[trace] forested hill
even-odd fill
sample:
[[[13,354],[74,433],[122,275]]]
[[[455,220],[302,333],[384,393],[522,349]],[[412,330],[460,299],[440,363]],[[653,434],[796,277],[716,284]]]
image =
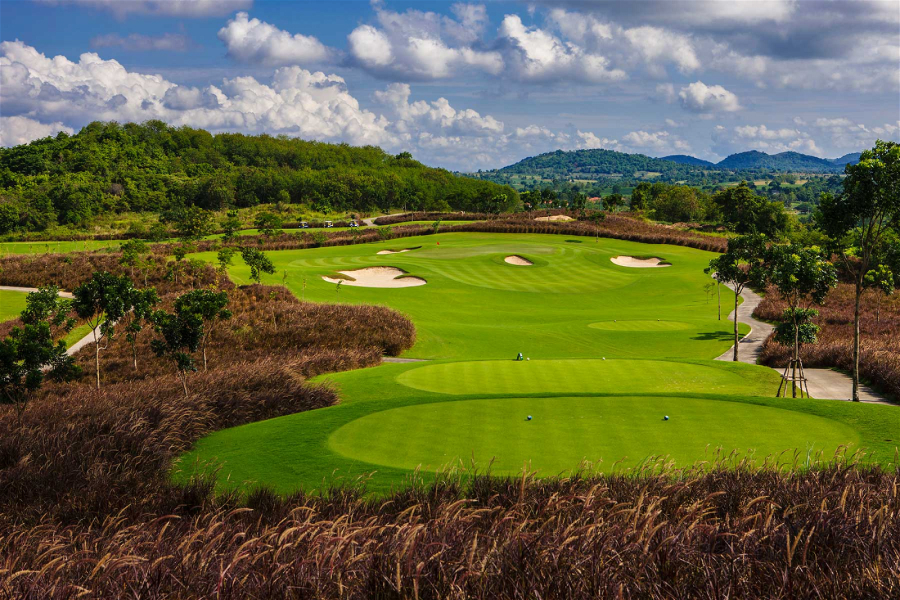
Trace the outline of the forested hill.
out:
[[[771,155],[757,151],[749,151],[731,155],[716,164],[716,168],[723,169],[769,169],[774,171],[795,172],[843,172],[844,164],[838,164],[834,161],[794,152],[787,152]]]
[[[846,163],[858,160],[858,154],[849,154],[839,159],[830,160],[788,151],[772,155],[757,151],[750,151],[733,154],[716,164],[687,155],[674,155],[661,158],[654,158],[641,154],[633,154],[601,149],[564,151],[559,150],[524,159],[494,172],[503,175],[513,174],[539,176],[550,178],[593,178],[605,176],[615,176],[625,178],[641,178],[648,173],[653,173],[665,180],[689,179],[714,171],[724,171],[759,172],[763,171],[793,173],[801,172],[832,173],[842,173]]]
[[[688,155],[672,155],[661,157],[661,160],[666,160],[679,163],[699,166],[714,167],[714,163]]]
[[[695,166],[676,163],[672,161],[654,158],[640,154],[631,154],[601,149],[564,151],[559,150],[524,159],[512,165],[499,169],[498,173],[538,175],[548,177],[571,176],[576,178],[580,175],[593,177],[615,175],[631,177],[640,172],[654,172],[675,175],[679,172],[686,174],[700,169]]]
[[[423,211],[461,210],[491,212],[517,205],[518,193],[510,187],[459,176],[442,169],[430,168],[414,160],[410,154],[391,155],[376,147],[355,147],[264,135],[218,134],[188,127],[172,128],[157,120],[141,124],[91,123],[75,135],[61,134],[12,148],[0,149],[0,234],[20,230],[38,230],[57,225],[86,225],[92,217],[105,213],[131,211],[161,211],[194,204],[209,209],[239,208],[274,202],[301,204],[322,212],[386,210],[399,207]]]

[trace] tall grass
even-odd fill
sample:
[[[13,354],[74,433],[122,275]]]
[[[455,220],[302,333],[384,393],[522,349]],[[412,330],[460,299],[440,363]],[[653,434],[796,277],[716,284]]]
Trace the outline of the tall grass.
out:
[[[202,483],[181,493],[181,510],[138,517],[112,514],[92,523],[63,524],[47,519],[32,525],[9,525],[0,544],[0,592],[20,599],[89,598],[634,598],[674,599],[695,598],[789,599],[802,598],[897,598],[900,592],[900,503],[898,474],[844,466],[794,473],[740,467],[725,469],[547,480],[478,478],[465,485],[452,478],[433,486],[415,485],[378,501],[362,498],[359,487],[337,488],[320,497],[300,494],[283,498],[261,488],[242,501],[234,497],[211,498]]]

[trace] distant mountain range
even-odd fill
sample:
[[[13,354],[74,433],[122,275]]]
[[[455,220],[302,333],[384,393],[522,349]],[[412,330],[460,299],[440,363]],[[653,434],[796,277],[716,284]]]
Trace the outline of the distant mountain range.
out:
[[[677,163],[729,170],[764,169],[776,171],[799,172],[841,172],[846,164],[855,164],[859,160],[861,153],[850,153],[836,159],[824,159],[795,152],[787,152],[771,155],[758,151],[753,150],[730,155],[718,163],[714,163],[687,155],[674,155],[662,157],[662,160],[670,160]]]
[[[499,176],[538,176],[548,178],[560,177],[594,179],[601,177],[635,178],[660,177],[664,180],[691,179],[710,173],[747,172],[842,173],[846,164],[858,162],[861,153],[851,153],[836,159],[825,159],[794,152],[785,152],[771,155],[755,150],[733,154],[718,163],[714,163],[688,155],[672,155],[659,158],[601,149],[566,151],[559,150],[524,159],[516,163],[491,172]]]

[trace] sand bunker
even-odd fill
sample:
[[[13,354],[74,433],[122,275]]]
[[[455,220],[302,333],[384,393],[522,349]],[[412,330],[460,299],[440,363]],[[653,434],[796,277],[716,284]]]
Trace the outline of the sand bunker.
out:
[[[345,286],[380,288],[402,288],[419,286],[427,284],[426,280],[418,277],[406,276],[406,272],[398,268],[392,267],[371,267],[354,270],[339,271],[339,273],[351,279],[342,279],[323,276],[324,281],[335,284],[340,283]]]
[[[572,221],[576,219],[566,215],[552,215],[554,216],[540,217],[533,219],[539,221]]]
[[[625,267],[642,268],[652,268],[669,267],[671,264],[663,262],[660,258],[637,258],[629,256],[618,256],[610,259],[614,264]]]
[[[520,256],[513,255],[505,257],[504,261],[509,264],[523,266],[532,266],[533,264],[532,262]]]
[[[378,255],[387,255],[407,252],[421,248],[421,245],[416,247],[400,249],[388,249],[382,250],[377,252]]]

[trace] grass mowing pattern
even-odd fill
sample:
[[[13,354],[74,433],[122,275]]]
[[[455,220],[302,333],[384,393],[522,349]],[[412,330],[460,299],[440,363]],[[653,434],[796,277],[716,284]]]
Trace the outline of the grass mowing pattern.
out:
[[[858,434],[848,426],[821,417],[775,408],[703,399],[631,396],[582,398],[506,398],[434,403],[381,411],[356,420],[335,431],[328,442],[334,451],[358,460],[401,469],[438,468],[454,463],[491,465],[491,471],[499,475],[519,473],[525,463],[545,476],[568,472],[582,462],[600,463],[600,470],[607,469],[622,458],[629,462],[666,454],[683,466],[703,456],[713,458],[716,447],[749,451],[758,456],[777,455],[787,448],[812,448],[829,456],[842,444],[858,442]],[[677,416],[665,422],[662,416],[671,414]],[[756,434],[760,429],[769,432],[765,437]],[[789,453],[785,458],[789,463],[794,457]]]
[[[263,283],[284,284],[299,297],[322,302],[385,304],[409,315],[417,325],[417,345],[403,356],[433,359],[459,359],[512,358],[520,351],[533,358],[596,358],[605,357],[652,358],[679,357],[707,359],[721,354],[731,345],[732,333],[728,319],[717,320],[716,302],[702,288],[711,280],[702,271],[714,254],[680,246],[652,246],[619,240],[583,238],[581,244],[568,243],[564,236],[529,234],[447,233],[362,245],[268,252],[278,271],[263,277]],[[320,279],[336,272],[371,266],[393,266],[426,280],[429,285],[405,289],[341,288]],[[677,321],[691,326],[677,331],[658,330],[643,332],[639,338],[622,332],[589,327],[593,323],[616,320]],[[666,269],[633,269],[617,266],[608,261],[612,255],[649,253],[662,256],[674,265]],[[228,270],[236,283],[249,283],[249,269],[241,263]],[[505,256],[520,255],[536,264],[526,269],[505,263]],[[391,255],[376,255],[379,250],[423,246],[415,251]],[[733,292],[722,286],[723,314],[733,303]],[[200,253],[199,257],[214,263],[215,253]]]
[[[335,478],[351,480],[365,475],[371,491],[386,491],[406,479],[419,464],[432,469],[474,456],[481,470],[496,457],[495,472],[516,473],[527,459],[547,476],[574,469],[583,458],[604,460],[604,469],[621,459],[624,467],[634,466],[651,454],[669,455],[681,466],[710,456],[719,445],[724,452],[754,450],[757,457],[790,450],[805,456],[809,447],[826,459],[839,444],[853,444],[872,453],[873,460],[889,463],[894,457],[900,412],[893,408],[827,401],[772,398],[779,375],[769,368],[709,360],[732,345],[731,322],[717,319],[716,301],[704,289],[710,279],[702,272],[712,254],[688,248],[644,245],[620,240],[568,239],[561,236],[451,233],[362,245],[268,253],[279,271],[267,281],[281,283],[306,300],[385,304],[409,314],[417,327],[418,343],[406,356],[433,359],[431,363],[391,364],[323,377],[339,388],[341,404],[221,431],[202,439],[180,460],[175,477],[185,478],[199,468],[216,468],[223,489],[264,482],[280,492],[318,488]],[[368,266],[395,266],[429,281],[426,287],[400,289],[338,288],[321,280],[321,275]],[[611,264],[610,256],[653,254],[674,264],[666,269],[632,269]],[[526,270],[505,263],[502,259],[514,253],[536,263]],[[415,252],[377,256],[379,249],[420,246]],[[229,273],[239,283],[248,279],[247,268],[237,264]],[[723,314],[733,303],[732,291],[722,287]],[[536,413],[537,422],[532,429],[522,429],[526,415]],[[522,351],[531,361],[512,361]],[[673,418],[661,426],[664,413]]]
[[[749,365],[724,363],[698,364],[653,360],[612,359],[608,360],[584,359],[580,360],[515,361],[480,361],[447,363],[424,366],[405,372],[396,379],[399,383],[416,389],[447,394],[583,393],[609,394],[700,393],[716,393],[727,394],[738,388],[749,395],[762,395],[771,390],[771,379],[765,371]]]

